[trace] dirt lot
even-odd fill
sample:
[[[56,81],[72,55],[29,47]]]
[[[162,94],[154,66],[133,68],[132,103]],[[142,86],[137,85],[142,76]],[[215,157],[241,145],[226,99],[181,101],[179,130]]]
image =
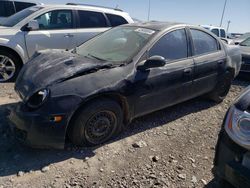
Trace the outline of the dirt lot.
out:
[[[121,187],[210,187],[214,187],[214,181],[211,172],[213,164],[214,151],[218,133],[225,113],[231,103],[238,95],[249,83],[244,81],[235,81],[228,96],[223,103],[217,105],[214,103],[201,98],[189,101],[181,104],[146,116],[135,120],[118,139],[114,140],[107,144],[96,148],[68,148],[64,151],[56,150],[34,150],[17,143],[13,138],[8,128],[8,124],[6,120],[7,108],[14,106],[18,99],[13,90],[13,84],[0,84],[0,188],[7,187]]]

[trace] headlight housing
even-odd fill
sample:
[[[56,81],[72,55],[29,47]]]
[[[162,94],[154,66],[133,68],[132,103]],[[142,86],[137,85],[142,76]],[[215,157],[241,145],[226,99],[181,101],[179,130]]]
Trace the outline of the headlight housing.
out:
[[[49,96],[49,90],[47,89],[43,89],[39,91],[32,95],[27,102],[27,106],[32,109],[34,109],[38,108],[46,101]]]
[[[241,111],[234,107],[232,107],[229,111],[228,115],[226,120],[225,129],[227,133],[234,142],[247,149],[250,149],[250,113],[246,111]]]

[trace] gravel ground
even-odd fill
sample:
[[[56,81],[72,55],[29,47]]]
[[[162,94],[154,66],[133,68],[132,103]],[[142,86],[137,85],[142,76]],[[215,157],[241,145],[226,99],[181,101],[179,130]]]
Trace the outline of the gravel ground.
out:
[[[13,84],[0,84],[0,188],[7,187],[99,187],[178,187],[203,187],[212,188],[215,184],[211,171],[213,164],[214,152],[218,133],[225,113],[232,102],[249,83],[244,81],[235,81],[226,99],[219,105],[201,98],[189,101],[154,113],[135,120],[118,138],[103,146],[92,148],[68,148],[62,151],[58,150],[35,150],[22,145],[15,141],[10,133],[6,119],[7,109],[13,106],[19,100],[13,90]]]

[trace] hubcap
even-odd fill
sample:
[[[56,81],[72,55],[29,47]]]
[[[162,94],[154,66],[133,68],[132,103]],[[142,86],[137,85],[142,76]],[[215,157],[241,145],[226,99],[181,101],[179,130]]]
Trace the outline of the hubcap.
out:
[[[88,121],[86,125],[85,134],[86,137],[88,141],[92,143],[97,145],[102,143],[108,140],[112,134],[115,128],[115,123],[116,125],[117,121],[116,117],[114,113],[109,111],[102,111],[93,115]]]
[[[8,57],[3,55],[0,55],[0,82],[2,82],[7,81],[13,77],[15,73],[15,68],[16,70],[14,62]]]

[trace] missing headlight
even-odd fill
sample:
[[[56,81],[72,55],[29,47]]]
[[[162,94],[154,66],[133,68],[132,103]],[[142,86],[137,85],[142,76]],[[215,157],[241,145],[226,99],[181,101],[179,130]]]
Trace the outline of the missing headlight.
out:
[[[28,101],[27,104],[28,107],[34,109],[39,107],[45,102],[49,95],[49,90],[47,89],[43,89],[39,91],[32,95]]]

